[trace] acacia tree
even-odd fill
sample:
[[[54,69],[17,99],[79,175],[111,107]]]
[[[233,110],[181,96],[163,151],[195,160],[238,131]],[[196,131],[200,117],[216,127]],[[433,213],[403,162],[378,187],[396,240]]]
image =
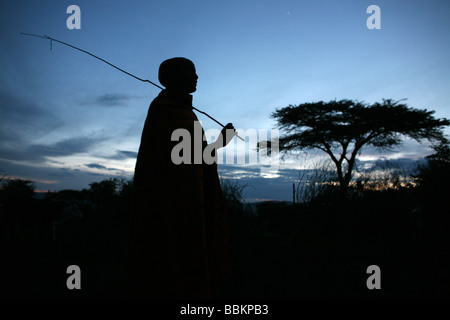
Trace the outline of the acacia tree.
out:
[[[305,103],[297,106],[291,105],[277,110],[270,116],[277,120],[277,126],[284,135],[280,136],[278,143],[279,151],[285,154],[290,151],[314,149],[319,149],[329,155],[336,168],[341,192],[346,192],[351,180],[356,158],[364,146],[372,146],[380,150],[390,150],[403,142],[404,138],[408,137],[420,142],[427,140],[433,143],[448,143],[442,129],[450,124],[448,119],[435,119],[433,115],[434,111],[430,111],[411,108],[405,104],[389,99],[384,99],[381,103],[366,104],[362,102],[347,100],[325,102]],[[272,146],[270,142],[260,144],[259,149],[266,149],[269,153]]]

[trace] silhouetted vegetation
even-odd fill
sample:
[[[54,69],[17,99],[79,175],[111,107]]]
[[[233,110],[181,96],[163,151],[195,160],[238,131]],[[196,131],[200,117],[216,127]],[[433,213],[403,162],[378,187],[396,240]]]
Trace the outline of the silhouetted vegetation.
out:
[[[450,193],[450,186],[449,182],[450,174],[450,150],[448,145],[443,144],[434,148],[436,152],[426,158],[428,159],[427,165],[420,166],[419,172],[415,177],[419,185],[416,193],[416,197],[420,202],[420,212],[422,216],[423,231],[426,238],[427,243],[430,247],[430,252],[435,252],[436,256],[443,256],[449,251],[450,235],[450,211],[447,198]],[[447,270],[450,270],[450,261],[447,261]]]
[[[421,165],[420,178],[411,177],[415,184],[397,184],[393,183],[373,184],[368,183],[364,188],[355,183],[349,186],[347,199],[341,199],[339,185],[326,184],[322,187],[306,194],[314,194],[308,201],[298,202],[295,207],[285,202],[271,202],[258,205],[257,215],[243,234],[233,235],[238,239],[232,251],[237,259],[235,286],[242,288],[238,297],[255,298],[345,298],[367,299],[390,298],[450,298],[450,278],[448,273],[450,260],[449,239],[449,211],[443,204],[445,200],[444,193],[448,194],[448,186],[424,183],[429,177],[429,171],[437,167],[442,168],[443,164],[434,164],[431,160],[428,165]],[[366,270],[369,265],[378,265],[382,271],[382,290],[368,290],[366,286],[367,275]],[[437,196],[432,199],[425,194],[435,192]],[[444,173],[437,169],[435,178]],[[329,176],[323,175],[326,181]]]
[[[292,151],[316,149],[320,150],[327,154],[334,163],[341,192],[345,193],[351,181],[356,159],[363,147],[372,146],[380,150],[386,150],[399,145],[406,136],[418,141],[427,140],[439,143],[447,142],[442,131],[444,127],[450,125],[450,121],[446,119],[435,119],[432,115],[435,111],[420,110],[412,108],[398,101],[387,99],[380,103],[375,103],[371,105],[356,101],[346,100],[300,104],[296,106],[291,105],[277,110],[272,114],[272,118],[276,119],[278,128],[285,132],[285,136],[280,136],[277,148],[284,153]],[[259,145],[262,150],[267,149],[269,153],[273,148],[271,142],[266,142]]]
[[[0,200],[2,204],[13,202],[17,202],[32,198],[34,194],[35,186],[34,182],[28,180],[18,179],[9,179],[2,177],[0,181]]]
[[[245,203],[244,190],[249,186],[240,184],[238,180],[222,180],[222,188],[228,204],[232,261],[232,272],[222,297],[235,299],[340,298],[370,299],[387,298],[450,298],[449,260],[450,216],[446,204],[446,197],[450,190],[448,182],[450,162],[448,145],[435,146],[436,153],[420,164],[413,176],[394,169],[388,161],[376,164],[377,174],[359,171],[359,176],[348,186],[346,199],[342,198],[335,176],[326,163],[319,163],[316,168],[300,173],[296,188],[298,197],[295,206],[289,202],[265,202],[253,204]],[[88,188],[81,190],[65,190],[46,194],[47,198],[57,201],[75,201],[83,214],[83,219],[68,221],[57,230],[57,240],[37,243],[17,242],[2,235],[3,262],[1,271],[3,276],[2,298],[33,298],[96,299],[120,297],[120,280],[127,242],[129,198],[132,182],[124,179],[107,179],[102,181],[91,183]],[[8,199],[20,199],[33,197],[34,185],[31,181],[11,180],[4,178],[0,195],[3,202]],[[64,284],[68,276],[65,271],[70,264],[80,265],[82,272],[82,290],[68,290]],[[366,270],[369,265],[378,265],[381,269],[382,290],[368,290],[366,286],[367,275]],[[2,232],[7,227],[2,215]],[[408,177],[409,183],[399,183]]]

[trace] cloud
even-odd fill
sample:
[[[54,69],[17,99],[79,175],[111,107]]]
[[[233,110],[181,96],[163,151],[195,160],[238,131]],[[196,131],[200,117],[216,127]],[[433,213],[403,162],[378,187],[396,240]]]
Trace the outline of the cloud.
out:
[[[123,106],[127,106],[127,102],[135,98],[137,98],[133,96],[124,94],[105,94],[90,98],[80,103],[82,105],[96,105],[106,107]]]
[[[360,167],[364,168],[366,172],[370,173],[378,170],[382,170],[391,169],[391,170],[398,169],[411,173],[416,172],[418,165],[422,165],[426,163],[426,160],[422,158],[423,159],[416,160],[409,158],[402,158],[394,159],[380,158],[376,160],[362,161],[358,161],[357,163]]]
[[[43,108],[34,102],[29,102],[24,100],[9,93],[0,92],[0,145],[5,144],[10,144],[21,143],[30,138],[34,138],[43,136],[64,125],[63,121],[53,113]]]
[[[119,169],[114,168],[109,168],[99,164],[95,163],[91,163],[89,164],[84,165],[89,168],[92,168],[104,170],[115,171]]]
[[[48,157],[57,157],[68,156],[80,153],[84,153],[89,151],[99,143],[107,139],[101,136],[95,136],[94,134],[90,136],[82,136],[67,138],[55,143],[47,145],[41,144],[36,144],[26,145],[26,143],[18,144],[11,144],[0,150],[0,158],[7,160],[18,161],[27,161],[35,163],[42,163],[47,162]]]
[[[244,197],[250,202],[259,199],[275,199],[288,201],[292,200],[292,183],[299,179],[299,170],[293,169],[288,169],[280,168],[278,171],[278,178],[266,178],[261,175],[261,168],[258,166],[251,166],[229,165],[223,164],[225,165],[220,165],[218,170],[220,177],[227,179],[236,179],[240,185],[245,186],[243,192]]]
[[[127,179],[131,179],[131,176],[122,172],[118,173],[109,171],[104,171],[104,173],[94,172],[89,172],[81,170],[64,167],[55,167],[43,165],[33,166],[26,164],[0,160],[0,174],[5,175],[11,178],[17,178],[30,180],[36,183],[37,189],[42,190],[49,190],[56,191],[66,189],[80,190],[88,187],[90,183],[116,177]]]
[[[135,159],[137,159],[137,155],[138,153],[134,151],[118,150],[116,150],[115,154],[108,156],[103,156],[103,158],[107,159],[116,160]]]
[[[34,102],[30,102],[9,93],[0,92],[0,158],[16,161],[31,161],[42,162],[45,155],[51,154],[51,146],[30,145],[30,141],[40,138],[62,127],[64,123],[58,116]]]
[[[94,168],[99,169],[106,170],[108,169],[104,166],[99,164],[91,163],[89,164],[84,165],[89,168]]]
[[[48,176],[60,178],[71,178],[76,176],[75,173],[80,170],[73,170],[66,168],[55,168],[54,170],[48,173]]]
[[[230,165],[224,164],[219,166],[218,171],[221,178],[238,180],[239,185],[244,186],[243,195],[250,202],[263,199],[275,199],[288,201],[292,201],[292,184],[295,183],[298,188],[299,178],[302,177],[302,182],[309,178],[315,179],[318,173],[314,169],[301,169],[281,168],[278,170],[276,178],[267,178],[261,175],[260,166],[252,166]],[[385,168],[400,169],[405,174],[415,173],[418,164],[423,164],[425,160],[421,159],[419,161],[409,158],[390,159],[384,158],[375,160],[363,161],[357,160],[357,167],[369,173]],[[334,175],[335,171],[334,165],[330,166],[330,176],[326,175],[325,178]],[[320,165],[317,169],[321,169]]]
[[[136,159],[138,153],[133,151],[117,150],[117,153],[124,156],[124,157],[128,158],[132,158]]]
[[[90,148],[96,144],[106,139],[103,137],[96,137],[92,136],[85,136],[73,137],[62,140],[50,146],[57,153],[63,153],[68,155],[85,152],[89,151]]]
[[[27,149],[37,155],[44,157],[49,157],[68,156],[80,153],[88,152],[97,144],[105,140],[105,137],[96,137],[93,135],[89,136],[82,136],[67,138],[53,144],[47,145],[32,145]]]

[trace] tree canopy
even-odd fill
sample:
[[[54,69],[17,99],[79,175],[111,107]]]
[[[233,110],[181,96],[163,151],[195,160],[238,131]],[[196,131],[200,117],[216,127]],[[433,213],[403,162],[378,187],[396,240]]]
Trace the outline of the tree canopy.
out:
[[[36,186],[35,186],[34,182],[28,180],[18,179],[12,179],[0,177],[0,198],[1,202],[5,202],[22,201],[30,199],[33,197]]]
[[[277,126],[284,135],[280,136],[278,143],[279,151],[285,153],[290,151],[318,149],[323,151],[330,156],[336,167],[341,190],[346,190],[350,182],[355,161],[358,154],[364,146],[372,146],[380,150],[390,149],[401,144],[407,136],[419,142],[427,140],[435,144],[447,144],[448,142],[443,132],[444,127],[450,125],[450,121],[446,119],[437,119],[433,117],[434,111],[414,109],[401,102],[388,99],[371,104],[344,99],[339,101],[304,103],[297,106],[291,105],[277,110],[271,115],[277,122]],[[271,144],[265,146],[270,153]]]

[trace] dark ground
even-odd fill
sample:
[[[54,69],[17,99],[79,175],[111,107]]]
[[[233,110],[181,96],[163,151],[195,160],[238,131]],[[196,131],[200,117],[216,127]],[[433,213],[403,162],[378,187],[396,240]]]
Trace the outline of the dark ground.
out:
[[[447,228],[441,223],[442,230],[438,231],[437,227],[417,227],[411,219],[411,201],[388,201],[377,196],[343,205],[329,204],[323,202],[294,208],[290,205],[270,204],[259,207],[259,216],[235,208],[230,217],[232,265],[232,274],[223,295],[223,299],[378,299],[450,299],[450,254]],[[57,243],[20,243],[2,242],[1,283],[1,298],[12,299],[32,298],[47,299],[103,299],[120,298],[120,278],[126,247],[127,216],[121,206],[111,205],[98,212],[85,212],[85,219],[73,221],[57,231]],[[69,265],[78,265],[81,269],[81,290],[68,290],[66,286],[67,275],[66,270]],[[381,290],[369,290],[365,284],[369,275],[366,271],[369,265],[378,265],[381,270]]]

